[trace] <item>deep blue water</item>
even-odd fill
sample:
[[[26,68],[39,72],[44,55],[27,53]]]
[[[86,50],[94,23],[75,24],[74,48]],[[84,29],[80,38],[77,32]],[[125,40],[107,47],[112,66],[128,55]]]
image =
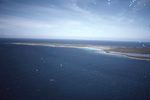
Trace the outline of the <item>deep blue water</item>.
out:
[[[120,42],[116,41],[104,41],[96,40],[98,41],[90,40],[65,40],[61,39],[63,40],[51,39],[52,40],[48,39],[0,39],[0,43],[6,43],[19,42],[34,43],[52,43],[67,44],[86,44],[97,45],[112,46],[117,46],[132,47],[143,47],[143,45],[146,47],[150,47],[150,42],[137,42],[139,41],[135,42],[129,42],[123,41],[125,42],[121,41]]]
[[[38,40],[8,39],[1,39],[0,42],[0,100],[150,100],[150,61],[138,60],[128,58],[119,56],[107,55],[98,53],[92,50],[88,50],[73,48],[48,47],[46,46],[31,46],[7,44],[14,42],[27,42],[58,43],[62,43],[85,44],[106,45],[117,46],[137,46],[141,43],[132,42],[122,42],[100,41],[88,41],[54,40]],[[150,44],[148,43],[144,45],[150,46]]]

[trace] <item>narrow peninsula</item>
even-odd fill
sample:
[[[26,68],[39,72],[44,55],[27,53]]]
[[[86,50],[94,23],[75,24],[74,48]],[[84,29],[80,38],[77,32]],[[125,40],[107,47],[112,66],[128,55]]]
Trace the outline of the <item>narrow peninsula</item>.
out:
[[[111,55],[118,55],[123,56],[134,59],[145,60],[149,60],[150,62],[150,48],[146,47],[124,47],[112,46],[108,46],[94,45],[78,44],[62,44],[46,43],[13,43],[11,44],[22,45],[27,45],[40,46],[44,46],[59,47],[64,47],[79,48],[86,48],[93,49],[101,51],[101,53],[103,53]]]

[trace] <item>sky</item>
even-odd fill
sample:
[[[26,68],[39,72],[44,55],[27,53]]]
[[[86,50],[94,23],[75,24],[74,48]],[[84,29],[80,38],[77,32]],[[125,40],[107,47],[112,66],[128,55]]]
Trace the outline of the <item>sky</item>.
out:
[[[31,38],[54,39],[70,39],[91,40],[105,40],[128,41],[150,41],[150,0],[0,0],[0,38]]]

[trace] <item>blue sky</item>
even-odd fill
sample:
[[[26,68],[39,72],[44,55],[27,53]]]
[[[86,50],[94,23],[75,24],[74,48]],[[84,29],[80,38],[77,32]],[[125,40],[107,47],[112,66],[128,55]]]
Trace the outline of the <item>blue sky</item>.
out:
[[[68,39],[99,40],[106,40],[129,41],[150,41],[150,0],[0,0],[0,38],[35,38],[58,39]]]

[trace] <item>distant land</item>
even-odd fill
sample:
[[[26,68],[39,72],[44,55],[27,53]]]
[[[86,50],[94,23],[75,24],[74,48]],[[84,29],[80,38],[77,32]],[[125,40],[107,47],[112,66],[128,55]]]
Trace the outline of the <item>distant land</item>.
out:
[[[150,48],[146,47],[124,47],[112,46],[108,46],[94,45],[78,44],[61,44],[45,43],[13,43],[11,44],[22,45],[27,45],[40,46],[44,46],[59,47],[67,47],[82,48],[93,49],[98,50],[103,52],[100,53],[103,53],[113,55],[118,55],[123,56],[134,59],[145,60],[149,60],[150,62]]]

